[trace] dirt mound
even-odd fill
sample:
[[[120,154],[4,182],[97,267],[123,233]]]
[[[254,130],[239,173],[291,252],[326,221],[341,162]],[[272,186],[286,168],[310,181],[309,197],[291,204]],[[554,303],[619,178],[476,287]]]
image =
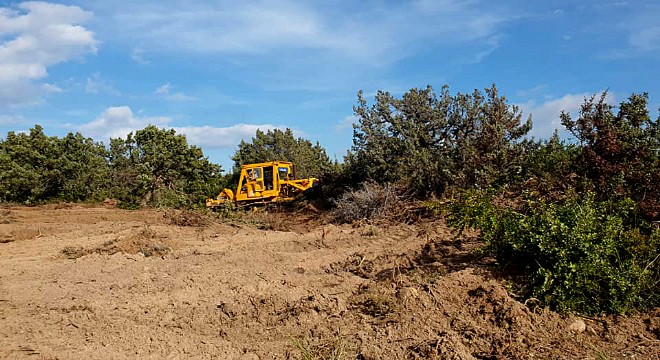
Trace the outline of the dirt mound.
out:
[[[70,259],[74,259],[94,253],[99,254],[107,254],[111,255],[116,253],[137,254],[147,257],[152,256],[160,256],[172,251],[173,242],[165,235],[161,235],[148,226],[144,226],[141,230],[133,231],[128,235],[115,238],[105,242],[99,246],[91,248],[85,248],[81,246],[68,246],[62,249],[62,254]]]
[[[650,313],[644,320],[644,321],[647,325],[647,330],[651,333],[655,335],[656,340],[660,341],[660,309],[656,309],[656,310]]]
[[[498,280],[490,270],[493,260],[481,256],[477,250],[481,245],[471,236],[460,238],[444,233],[421,246],[421,250],[397,254],[385,253],[370,259],[362,253],[351,254],[344,260],[330,264],[325,270],[333,274],[350,273],[366,280],[349,298],[350,306],[344,317],[358,319],[359,326],[344,323],[344,330],[352,327],[353,333],[363,334],[353,345],[363,359],[394,358],[423,359],[506,359],[541,358],[614,358],[633,355],[649,358],[660,355],[660,344],[657,340],[658,324],[656,320],[657,311],[648,315],[628,318],[608,317],[588,319],[564,317],[548,310],[521,303],[508,293],[506,280]]]
[[[27,227],[8,227],[0,225],[0,243],[7,243],[24,240],[32,239],[38,236],[42,235],[41,230]]]
[[[163,217],[169,220],[170,224],[178,226],[196,227],[200,227],[210,225],[211,221],[207,216],[197,211],[185,210],[168,210],[164,212]]]
[[[141,358],[300,359],[549,359],[659,358],[660,350],[660,310],[628,317],[611,316],[592,318],[569,317],[519,302],[509,293],[510,281],[492,271],[492,260],[478,256],[479,241],[469,234],[458,236],[440,222],[413,225],[356,223],[351,225],[332,225],[306,212],[290,214],[248,213],[226,225],[215,221],[202,225],[194,215],[148,210],[129,211],[103,207],[47,207],[40,208],[8,207],[11,223],[0,225],[0,232],[17,241],[0,244],[0,280],[0,358],[26,357],[88,359]],[[15,234],[32,229],[38,232],[19,236]]]
[[[121,202],[117,199],[111,198],[106,198],[102,203],[103,206],[109,208],[116,208],[120,203]]]

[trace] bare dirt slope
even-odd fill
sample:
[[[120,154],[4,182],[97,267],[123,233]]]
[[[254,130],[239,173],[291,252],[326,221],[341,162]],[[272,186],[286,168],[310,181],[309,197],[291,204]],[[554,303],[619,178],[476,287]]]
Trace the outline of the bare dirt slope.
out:
[[[625,318],[613,317],[595,319],[571,318],[524,305],[510,297],[502,280],[495,279],[485,265],[474,261],[469,251],[476,245],[465,238],[458,242],[440,222],[416,226],[394,225],[384,227],[323,225],[317,222],[284,221],[286,214],[270,217],[270,224],[287,231],[261,230],[247,223],[225,224],[187,219],[184,214],[72,206],[35,208],[15,207],[0,209],[0,358],[89,359],[155,358],[246,359],[356,358],[365,359],[438,359],[575,358],[590,359],[627,358],[646,359],[660,357],[660,311]]]

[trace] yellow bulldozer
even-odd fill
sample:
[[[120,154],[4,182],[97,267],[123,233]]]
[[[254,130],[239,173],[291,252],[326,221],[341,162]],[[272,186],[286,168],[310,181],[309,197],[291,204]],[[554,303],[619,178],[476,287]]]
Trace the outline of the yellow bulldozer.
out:
[[[313,187],[318,180],[317,178],[296,179],[295,168],[292,162],[280,161],[266,162],[243,165],[241,169],[238,186],[236,191],[226,188],[214,199],[210,198],[206,199],[206,207],[212,209],[226,204],[232,202],[239,206],[274,203],[275,202],[285,202],[294,200],[297,195]]]

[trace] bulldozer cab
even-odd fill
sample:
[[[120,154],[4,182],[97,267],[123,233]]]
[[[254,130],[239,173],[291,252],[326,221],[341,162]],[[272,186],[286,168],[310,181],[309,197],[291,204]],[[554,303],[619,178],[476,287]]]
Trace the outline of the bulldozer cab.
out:
[[[291,169],[287,167],[283,167],[282,166],[278,167],[278,179],[281,180],[288,180],[292,179],[293,176],[291,172],[290,171]]]
[[[280,196],[280,182],[292,179],[293,169],[293,164],[285,162],[270,162],[266,163],[251,164],[243,166],[240,176],[239,182],[240,186],[236,196],[236,201],[269,198]]]

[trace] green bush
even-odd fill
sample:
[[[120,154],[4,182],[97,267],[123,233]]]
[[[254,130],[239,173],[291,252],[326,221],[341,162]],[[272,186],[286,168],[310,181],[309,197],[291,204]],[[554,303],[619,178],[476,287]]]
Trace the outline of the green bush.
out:
[[[184,192],[173,189],[158,189],[154,194],[154,198],[153,202],[156,208],[183,208],[194,205],[189,199],[189,195]]]
[[[540,202],[528,200],[516,208],[493,206],[493,193],[472,191],[450,205],[449,223],[461,229],[478,227],[486,244],[486,250],[493,254],[501,265],[525,273],[525,293],[560,311],[572,311],[590,314],[602,312],[613,313],[627,313],[634,309],[644,309],[660,306],[660,293],[657,288],[660,283],[660,262],[658,250],[660,246],[660,229],[643,219],[635,202],[630,199],[596,202],[592,193],[579,197],[574,197],[561,204]]]
[[[456,188],[483,188],[493,185],[504,185],[514,180],[520,174],[525,157],[525,136],[532,127],[531,117],[524,118],[521,110],[513,104],[493,85],[481,91],[476,89],[471,93],[452,93],[446,84],[437,94],[430,85],[424,89],[411,89],[398,98],[387,92],[378,91],[372,104],[368,103],[362,92],[358,92],[358,104],[353,108],[357,122],[354,126],[353,145],[345,160],[344,172],[358,184],[368,179],[382,184],[404,182],[421,198],[433,195],[441,196],[446,190]]]

